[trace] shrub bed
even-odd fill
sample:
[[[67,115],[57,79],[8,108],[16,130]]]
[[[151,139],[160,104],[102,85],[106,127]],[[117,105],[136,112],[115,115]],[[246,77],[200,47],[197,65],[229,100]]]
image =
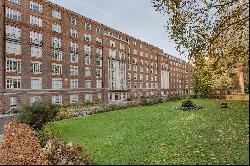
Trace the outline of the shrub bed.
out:
[[[187,100],[183,102],[182,103],[181,105],[176,107],[175,109],[186,111],[197,110],[203,109],[203,106],[199,106],[195,104],[190,100]]]
[[[86,106],[79,104],[81,105],[71,105],[63,106],[60,108],[56,118],[56,120],[68,119],[72,117],[86,116],[95,114],[100,113],[112,111],[124,109],[133,107],[142,106],[148,106],[156,104],[165,102],[179,100],[183,98],[179,95],[170,95],[165,97],[157,96],[142,97],[130,99],[126,102],[117,104],[99,104],[93,105],[95,104],[90,104]]]
[[[50,161],[52,165],[90,165],[94,164],[92,158],[87,155],[84,148],[80,145],[79,144],[75,145],[71,144],[73,143],[68,143],[54,136],[51,131],[47,128],[42,128],[44,129],[40,131],[36,134],[43,148],[44,153],[48,156],[48,160]]]

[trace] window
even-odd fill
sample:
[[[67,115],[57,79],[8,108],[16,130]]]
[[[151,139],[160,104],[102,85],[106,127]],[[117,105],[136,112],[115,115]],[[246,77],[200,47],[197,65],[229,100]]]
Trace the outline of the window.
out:
[[[78,63],[78,54],[74,53],[69,54],[71,55],[71,63]]]
[[[102,69],[96,69],[96,77],[98,78],[102,77]]]
[[[59,19],[61,19],[61,13],[59,11],[53,10],[52,11],[52,17]]]
[[[52,58],[53,60],[62,61],[62,51],[57,50],[53,50]]]
[[[38,45],[42,44],[42,34],[38,32],[35,32],[31,31],[30,34],[30,39],[32,44],[37,44]]]
[[[101,28],[96,28],[96,32],[97,34],[101,34]]]
[[[133,41],[133,44],[136,48],[136,41]]]
[[[17,97],[10,97],[10,108],[16,108],[17,106]]]
[[[91,57],[87,56],[85,56],[85,65],[90,65],[91,63]]]
[[[13,9],[9,8],[6,7],[6,18],[13,19],[11,20],[21,21],[21,12]]]
[[[70,96],[70,104],[73,104],[78,102],[78,95],[77,94],[73,94],[71,95]]]
[[[62,64],[52,64],[52,73],[57,75],[61,75],[62,73]]]
[[[43,22],[41,18],[33,16],[30,15],[30,25],[32,25],[38,27],[42,27],[42,24]]]
[[[98,99],[101,100],[102,98],[102,94],[100,93],[98,93]]]
[[[70,69],[70,75],[73,76],[77,76],[78,74],[78,67],[76,66],[71,66]]]
[[[101,89],[102,87],[102,80],[97,80],[96,83],[96,87],[97,89]]]
[[[135,54],[137,54],[137,50],[135,49],[133,49],[133,54],[137,55]]]
[[[86,55],[87,53],[89,57],[90,55],[91,57],[91,49],[92,51],[91,47],[92,46],[84,45],[85,56],[88,56]]]
[[[144,80],[143,79],[143,74],[140,74],[140,81]]]
[[[10,54],[19,55],[21,54],[21,45],[22,44],[9,41],[6,41],[6,53]]]
[[[56,32],[61,33],[61,26],[58,24],[54,24],[56,23],[52,24],[52,31]]]
[[[85,88],[87,89],[91,88],[91,81],[87,80],[89,81],[85,81]]]
[[[52,37],[52,47],[56,49],[57,49],[61,48],[62,44],[61,39],[56,37]]]
[[[11,39],[20,40],[21,38],[21,29],[19,29],[19,28],[14,26],[6,25],[6,37]]]
[[[42,11],[42,5],[41,5],[38,3],[31,1],[30,2],[30,9],[34,11],[39,12],[41,13]]]
[[[85,102],[92,102],[92,95],[90,94],[85,94]]]
[[[21,89],[21,77],[6,77],[6,89]]]
[[[102,67],[102,59],[98,58],[96,58],[96,66]]]
[[[62,104],[62,95],[53,95],[52,98],[52,104]]]
[[[20,3],[21,0],[9,0],[7,1],[15,4],[20,5],[21,1]]]
[[[87,41],[91,41],[91,35],[87,34],[84,35],[84,40]]]
[[[39,101],[42,101],[42,97],[40,96],[31,96],[30,99],[30,104],[32,104]]]
[[[125,49],[125,45],[122,43],[120,43],[120,49],[124,50]]]
[[[34,90],[38,90],[42,89],[42,78],[31,78],[31,89]]]
[[[115,41],[111,40],[110,41],[110,47],[115,47]]]
[[[85,68],[85,77],[87,77],[91,76],[91,69],[89,68]]]
[[[73,29],[70,29],[70,35],[73,37],[77,37],[77,30]]]
[[[91,30],[91,24],[87,23],[85,23],[85,29],[87,30]]]
[[[77,89],[78,87],[78,80],[70,80],[70,88],[73,89]]]
[[[74,25],[76,25],[76,18],[71,17],[70,19],[70,23]]]
[[[71,42],[70,48],[71,50],[71,52],[77,52],[78,46],[78,44],[74,42]]]
[[[141,50],[140,52],[140,56],[143,56],[143,52]]]
[[[7,59],[6,62],[6,71],[9,72],[17,72],[21,71],[21,60],[13,59]]]
[[[96,56],[98,57],[102,57],[102,49],[100,48],[96,48]]]
[[[115,59],[116,57],[116,50],[110,49],[109,50],[109,58]]]
[[[52,89],[62,89],[62,79],[52,79]]]
[[[31,72],[34,73],[38,74],[42,73],[42,63],[40,62],[31,62]]]
[[[43,50],[42,47],[40,47],[32,46],[31,49],[31,57],[35,57],[38,58],[42,57]]]
[[[96,44],[98,45],[102,45],[102,38],[98,38],[100,37],[96,38]]]

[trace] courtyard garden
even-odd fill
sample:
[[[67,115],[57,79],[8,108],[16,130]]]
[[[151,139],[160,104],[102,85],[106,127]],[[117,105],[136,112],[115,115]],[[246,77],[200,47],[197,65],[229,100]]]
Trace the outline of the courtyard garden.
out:
[[[172,101],[150,106],[141,106],[114,111],[101,113],[88,116],[67,119],[46,124],[46,128],[51,129],[56,136],[66,141],[75,144],[79,144],[86,148],[86,153],[92,157],[95,164],[242,164],[249,165],[249,159],[249,102],[245,101],[232,101],[209,99],[194,99],[193,102],[198,105],[203,107],[203,109],[187,111],[175,109],[182,104],[182,100]],[[222,108],[222,103],[227,103],[228,108]]]

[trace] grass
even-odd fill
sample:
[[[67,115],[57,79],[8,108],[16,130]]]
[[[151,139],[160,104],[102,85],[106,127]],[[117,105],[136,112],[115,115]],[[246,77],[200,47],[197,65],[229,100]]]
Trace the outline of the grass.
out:
[[[171,109],[172,107],[181,104],[181,101],[170,102],[152,106],[144,107],[131,108],[124,110],[104,113],[86,117],[77,118],[55,122],[49,125],[56,135],[71,142],[82,144],[88,151],[94,160],[95,164],[189,164],[249,164],[249,121],[249,111],[248,102],[244,101],[227,101],[230,108],[226,109],[220,108],[220,104],[225,101],[221,100],[201,99],[195,99],[194,103],[206,107],[202,110],[186,112]]]

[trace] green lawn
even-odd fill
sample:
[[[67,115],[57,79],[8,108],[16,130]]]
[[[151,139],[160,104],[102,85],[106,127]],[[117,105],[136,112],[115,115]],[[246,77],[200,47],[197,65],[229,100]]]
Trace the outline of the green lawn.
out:
[[[173,110],[172,107],[179,105],[181,101],[170,102],[147,107],[141,107],[99,114],[87,117],[78,118],[56,122],[49,126],[58,136],[74,143],[80,143],[86,148],[94,160],[95,164],[249,164],[249,128],[249,111],[248,102],[244,101],[227,101],[229,105],[230,109],[221,109],[220,104],[224,100],[192,100],[197,104],[205,106],[203,110],[188,112]]]

